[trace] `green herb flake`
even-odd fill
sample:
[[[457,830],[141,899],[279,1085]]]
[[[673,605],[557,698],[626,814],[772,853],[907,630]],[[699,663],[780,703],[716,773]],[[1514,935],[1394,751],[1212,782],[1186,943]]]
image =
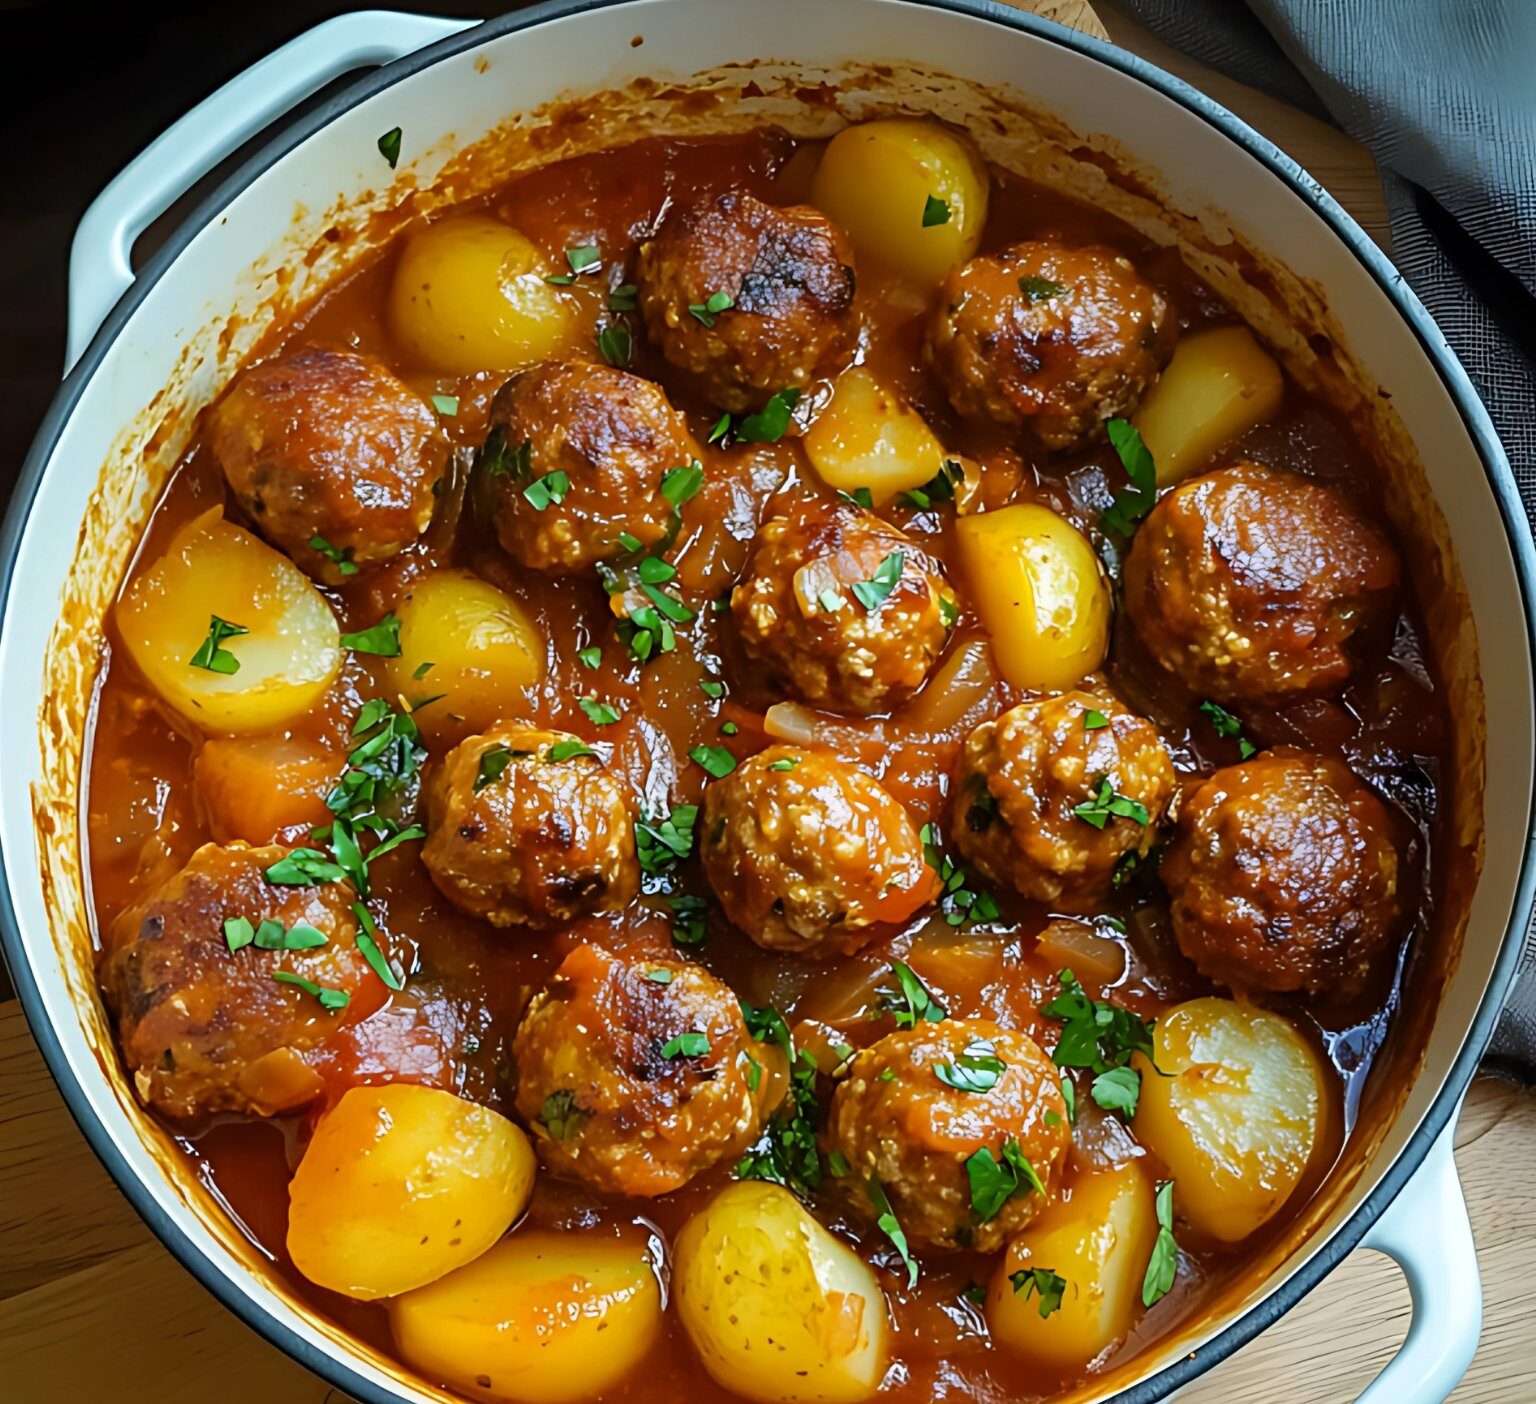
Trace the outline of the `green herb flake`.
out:
[[[356,574],[359,568],[351,558],[353,554],[353,548],[340,549],[331,544],[323,535],[317,534],[310,538],[308,544],[310,548],[333,563],[341,576],[348,577]]]
[[[721,416],[712,427],[707,438],[707,443],[712,445],[723,442],[730,432],[732,424],[732,417],[728,411]]]
[[[553,1139],[563,1141],[571,1136],[588,1113],[577,1105],[575,1092],[568,1089],[560,1089],[546,1096],[541,1107],[539,1121]]]
[[[1097,790],[1092,799],[1073,807],[1072,814],[1098,830],[1103,830],[1113,817],[1130,819],[1144,827],[1151,822],[1150,813],[1143,804],[1116,791],[1110,777],[1104,775],[1098,782]]]
[[[660,487],[662,496],[677,510],[698,493],[704,483],[704,468],[697,459],[686,465],[666,470],[661,476]]]
[[[1153,1023],[1112,1003],[1091,999],[1070,969],[1058,972],[1062,992],[1042,1007],[1042,1014],[1062,1021],[1063,1029],[1051,1056],[1061,1068],[1085,1068],[1095,1075],[1089,1091],[1098,1105],[1133,1116],[1140,1093],[1140,1073],[1129,1064],[1136,1053],[1154,1062]],[[1076,1121],[1075,1091],[1065,1075],[1061,1086],[1071,1121]]]
[[[673,1037],[661,1045],[660,1056],[671,1061],[680,1057],[703,1057],[710,1052],[710,1044],[707,1034],[697,1031],[691,1031]]]
[[[589,669],[594,670],[600,667],[602,655],[601,646],[592,645],[578,651],[577,658],[581,665]]]
[[[701,679],[699,683],[700,690],[708,697],[714,700],[719,700],[724,696],[726,689],[724,683],[713,679]]]
[[[736,767],[736,760],[733,754],[724,747],[700,745],[692,748],[689,753],[691,759],[702,767],[708,774],[717,779],[721,778],[732,773]]]
[[[400,632],[400,620],[390,611],[375,625],[363,630],[340,635],[340,643],[342,647],[354,652],[386,657],[397,657],[401,655]]]
[[[941,623],[946,630],[953,629],[960,616],[960,609],[958,604],[951,596],[941,594],[938,600]]]
[[[1097,709],[1089,708],[1083,712],[1083,730],[1091,731],[1108,727],[1110,723],[1109,717],[1103,712]]]
[[[435,667],[435,663],[430,661],[423,661],[413,672],[412,676],[414,680],[422,680]]]
[[[572,274],[579,274],[600,268],[600,253],[597,245],[584,245],[566,248],[565,253],[567,262]]]
[[[385,959],[378,943],[378,927],[366,906],[359,902],[352,905],[352,911],[360,926],[355,938],[355,945],[379,979],[391,990],[398,991],[403,988],[404,983]]]
[[[271,884],[279,886],[311,886],[345,880],[348,874],[342,866],[322,852],[311,848],[299,848],[290,851],[281,859],[264,870],[264,877]]]
[[[1029,1191],[1044,1195],[1045,1187],[1015,1138],[1004,1141],[1002,1159],[996,1158],[988,1147],[981,1147],[965,1161],[973,1212],[978,1222],[985,1223],[996,1217],[1006,1202],[1019,1193]]]
[[[504,773],[513,759],[513,752],[506,745],[498,743],[483,751],[479,758],[477,774],[473,786],[473,792],[478,793],[499,779]]]
[[[829,587],[822,590],[817,597],[817,602],[821,611],[829,613],[836,613],[844,607],[845,601],[841,594],[835,589]]]
[[[694,845],[698,805],[679,805],[667,813],[635,821],[634,825],[637,857],[643,872],[653,876],[660,874],[691,855]]]
[[[557,763],[577,758],[588,757],[596,758],[598,753],[584,742],[573,738],[554,743],[546,752],[546,760]]]
[[[921,221],[924,228],[939,226],[949,224],[951,217],[951,207],[947,202],[929,193],[926,198]]]
[[[801,397],[801,391],[793,387],[787,387],[774,393],[760,410],[741,419],[735,426],[735,436],[739,441],[751,443],[771,443],[780,440],[789,427],[792,412]]]
[[[1173,1180],[1164,1180],[1157,1183],[1155,1194],[1155,1206],[1159,1229],[1144,1275],[1142,1294],[1144,1306],[1151,1307],[1171,1290],[1177,1274],[1179,1249],[1173,1231]]]
[[[800,764],[800,757],[782,757],[770,763],[768,769],[775,772],[784,772],[792,770]]]
[[[973,1038],[953,1062],[935,1065],[935,1074],[940,1082],[954,1090],[970,1093],[984,1093],[995,1087],[1006,1066],[1002,1059],[997,1056],[995,1047],[991,1041],[983,1038]]]
[[[872,1176],[866,1186],[868,1196],[877,1213],[877,1226],[896,1249],[906,1269],[908,1289],[916,1286],[919,1274],[918,1264],[912,1256],[907,1238],[893,1210],[886,1192],[878,1179]]]
[[[707,328],[713,328],[717,315],[734,306],[734,298],[729,292],[717,291],[708,296],[703,302],[690,304],[687,310],[697,320]]]
[[[818,1069],[815,1061],[804,1049],[796,1049],[785,1019],[773,1006],[755,1007],[742,1002],[741,1008],[748,1030],[757,1040],[775,1042],[783,1049],[790,1066],[790,1092],[753,1145],[740,1160],[735,1171],[737,1178],[763,1180],[785,1186],[802,1199],[808,1199],[822,1181],[822,1165],[817,1136],[818,1109],[817,1086]]]
[[[760,1089],[763,1072],[763,1066],[756,1058],[749,1053],[743,1052],[742,1056],[746,1063],[745,1078],[749,1091],[755,1093]]]
[[[832,1150],[827,1157],[827,1170],[835,1178],[846,1178],[852,1169],[846,1156],[840,1151]]]
[[[674,972],[668,969],[658,967],[646,971],[644,977],[648,982],[662,986],[670,985],[674,977]]]
[[[323,1008],[329,1011],[338,1011],[346,1007],[350,999],[348,992],[341,989],[324,986],[292,972],[279,970],[272,973],[273,981],[295,986],[316,999]]]
[[[1136,525],[1151,511],[1157,500],[1157,478],[1153,458],[1135,427],[1122,417],[1106,421],[1106,431],[1132,486],[1117,495],[1100,516],[1101,527],[1107,533],[1126,538],[1134,532]]]
[[[891,1014],[898,1029],[911,1028],[922,1022],[941,1022],[947,1018],[947,1011],[906,962],[895,960],[890,967],[897,980],[896,991],[884,990],[879,992],[880,1007]]]
[[[620,719],[620,712],[610,704],[598,701],[595,697],[585,697],[578,700],[583,712],[593,725],[600,726],[616,724]]]
[[[1141,1088],[1141,1078],[1136,1070],[1126,1065],[1110,1069],[1096,1076],[1090,1086],[1090,1092],[1095,1102],[1105,1110],[1121,1112],[1127,1120],[1133,1118],[1136,1112]]]
[[[875,612],[894,590],[900,579],[905,561],[905,553],[898,550],[887,555],[881,562],[870,579],[852,583],[851,590],[855,597],[869,613]]]
[[[208,634],[189,661],[190,666],[222,675],[233,675],[239,671],[240,663],[233,653],[221,646],[225,640],[249,634],[249,628],[225,620],[216,615],[211,615]]]
[[[551,504],[558,505],[563,502],[571,487],[570,479],[564,471],[555,470],[532,481],[522,490],[522,496],[536,511],[545,511]]]
[[[1052,299],[1066,292],[1066,286],[1047,278],[1035,275],[1025,275],[1018,278],[1018,286],[1028,302],[1034,304]]]
[[[635,311],[637,304],[637,284],[625,283],[611,289],[607,298],[607,306],[610,311],[621,313]]]
[[[440,415],[446,417],[457,417],[459,405],[459,397],[440,394],[432,394],[431,403]]]
[[[379,137],[377,141],[377,148],[392,170],[396,169],[401,152],[403,132],[401,127],[396,126]]]
[[[1243,735],[1243,724],[1240,719],[1214,701],[1207,700],[1200,703],[1198,711],[1209,719],[1216,734],[1225,739],[1233,739],[1237,741],[1240,759],[1247,760],[1257,753],[1257,747]]]
[[[671,936],[674,944],[683,949],[695,949],[703,945],[707,938],[707,922],[708,904],[705,899],[688,893],[668,899],[674,920]]]
[[[942,851],[940,831],[930,822],[919,831],[926,862],[938,875],[940,882],[940,903],[947,923],[956,928],[968,922],[989,922],[997,920],[1001,914],[996,900],[991,893],[971,887],[967,873]],[[967,821],[973,829],[990,823],[996,802],[984,788],[967,813]]]
[[[873,511],[873,501],[872,490],[866,486],[859,486],[851,491],[837,490],[837,499],[866,511]]]
[[[633,353],[633,338],[628,328],[622,322],[610,322],[603,327],[597,338],[597,346],[604,360],[611,366],[622,369],[628,367],[631,362]]]
[[[734,721],[727,721],[722,723],[719,729],[721,734],[728,737],[737,735],[739,732],[739,727]]]
[[[908,490],[903,496],[908,504],[920,510],[928,510],[940,503],[954,501],[956,485],[964,478],[963,469],[957,461],[947,459],[942,462],[939,472],[920,488]]]
[[[1026,1268],[1009,1273],[1009,1279],[1014,1293],[1028,1299],[1032,1292],[1039,1296],[1039,1317],[1046,1319],[1060,1308],[1068,1283],[1066,1279],[1050,1268]]]

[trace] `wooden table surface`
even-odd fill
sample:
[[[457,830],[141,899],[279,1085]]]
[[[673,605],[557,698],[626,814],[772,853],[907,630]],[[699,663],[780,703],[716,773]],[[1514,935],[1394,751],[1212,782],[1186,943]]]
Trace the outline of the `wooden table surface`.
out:
[[[226,1312],[167,1254],[125,1203],[72,1124],[15,1003],[0,1004],[0,1402],[13,1404],[346,1404],[343,1398],[269,1346]],[[1536,1092],[1484,1077],[1471,1090],[1457,1133],[1457,1157],[1478,1244],[1486,1302],[1484,1334],[1470,1373],[1452,1398],[1460,1404],[1509,1404],[1536,1398]],[[1288,1404],[1338,1404],[1353,1398],[1400,1345],[1409,1316],[1408,1292],[1395,1266],[1379,1255],[1358,1251],[1279,1324],[1180,1396],[1188,1404],[1283,1400]],[[1386,246],[1387,226],[1379,182],[1369,154],[1335,129],[1183,58],[1101,5],[1097,15],[1085,0],[1014,0],[1048,17],[1109,38],[1186,78],[1227,105],[1297,158]]]

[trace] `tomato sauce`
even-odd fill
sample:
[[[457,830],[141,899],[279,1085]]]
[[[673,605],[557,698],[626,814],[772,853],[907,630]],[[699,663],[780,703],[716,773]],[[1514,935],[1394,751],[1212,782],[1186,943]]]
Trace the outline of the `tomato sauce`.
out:
[[[792,438],[777,444],[704,449],[705,488],[686,508],[675,561],[685,593],[701,605],[684,647],[638,666],[610,646],[597,673],[577,663],[579,649],[612,639],[613,619],[598,578],[543,578],[509,563],[466,505],[461,462],[427,537],[389,565],[326,592],[345,630],[372,626],[415,577],[449,563],[476,571],[523,603],[547,643],[547,677],[520,703],[520,714],[602,745],[651,808],[698,802],[707,776],[685,758],[693,745],[724,745],[740,758],[768,743],[767,709],[777,701],[735,651],[726,615],[709,607],[742,570],[757,523],[794,502],[825,494]],[[709,893],[695,862],[656,880],[626,912],[550,935],[494,930],[463,915],[439,895],[408,844],[375,870],[377,920],[410,978],[379,1015],[332,1040],[316,1061],[333,1097],[353,1083],[409,1080],[449,1089],[511,1115],[510,1038],[525,1002],[578,940],[671,951],[667,892]],[[1349,1135],[1364,1084],[1396,1010],[1406,954],[1428,928],[1448,725],[1409,599],[1341,695],[1243,710],[1247,735],[1260,746],[1289,743],[1342,758],[1392,803],[1401,818],[1412,898],[1398,958],[1365,994],[1347,1004],[1273,1000],[1308,1033],[1334,1073],[1336,1139]],[[765,952],[717,919],[696,957],[749,1002],[777,1004],[794,1025],[812,1019],[856,1047],[888,1031],[876,1008],[892,957],[907,960],[958,1016],[989,1016],[1053,1045],[1055,1025],[1038,1011],[1057,989],[1062,953],[1037,942],[1050,913],[999,892],[999,920],[955,929],[928,911],[885,944],[825,965]],[[604,267],[575,285],[594,326],[605,290],[632,277],[633,250],[675,200],[739,186],[778,204],[805,200],[819,148],[771,131],[733,139],[662,140],[573,160],[519,178],[486,203],[561,265],[567,246],[597,244]],[[199,739],[167,710],[117,646],[101,679],[89,766],[89,862],[96,919],[103,929],[211,838],[192,777]],[[826,1202],[817,1215],[877,1267],[894,1314],[893,1363],[882,1398],[1028,1400],[1066,1384],[993,1346],[972,1285],[988,1281],[995,1259],[929,1255],[912,1290],[889,1243]],[[920,356],[921,308],[876,276],[860,276],[864,362],[910,399],[947,447],[988,465],[988,503],[1041,501],[1099,541],[1096,518],[1126,477],[1108,446],[1048,462],[956,419]],[[967,614],[929,688],[894,716],[852,720],[796,709],[786,723],[872,771],[921,823],[941,818],[961,736],[1020,699],[1003,683],[967,687],[966,648],[983,636]],[[263,1122],[230,1118],[172,1130],[247,1235],[318,1309],[387,1351],[386,1315],[308,1284],[285,1258],[286,1183],[315,1113]],[[482,439],[499,375],[437,376],[409,363],[390,339],[385,304],[396,250],[388,248],[297,316],[265,350],[314,341],[376,354],[420,392],[458,397],[445,429],[466,458]],[[983,250],[1042,234],[1121,247],[1172,301],[1183,329],[1236,320],[1176,259],[1095,211],[996,170]],[[1121,951],[1123,971],[1079,968],[1085,986],[1145,1016],[1212,989],[1176,951],[1161,890],[1151,877],[1129,883],[1106,902],[1096,933]],[[1289,383],[1280,414],[1233,445],[1233,453],[1335,482],[1379,518],[1370,461],[1339,418]],[[1105,671],[1126,704],[1154,719],[1186,776],[1237,761],[1237,750],[1119,629]],[[1324,1175],[1335,1144],[1275,1220],[1235,1250],[1182,1235],[1178,1282],[1099,1368],[1122,1360],[1197,1312],[1242,1258],[1283,1232]],[[632,1223],[667,1240],[731,1174],[724,1165],[661,1200],[620,1202],[542,1175],[527,1217],[535,1224],[576,1231],[597,1223]],[[195,444],[172,477],[147,532],[139,563],[152,561],[176,528],[214,504],[242,520],[209,453]],[[352,654],[330,695],[289,733],[320,743],[344,769],[350,727],[364,699],[387,694],[375,659]],[[671,1317],[652,1358],[617,1393],[631,1401],[722,1398]],[[1073,1165],[1109,1164],[1141,1151],[1125,1125],[1088,1104],[1074,1140]],[[893,506],[885,512],[939,559],[953,565],[952,510]],[[665,383],[703,444],[718,413],[673,387],[667,367],[646,350],[635,317],[636,371]],[[576,704],[594,691],[624,712],[618,725],[594,727]],[[710,698],[698,683],[717,674],[733,680],[728,697]]]

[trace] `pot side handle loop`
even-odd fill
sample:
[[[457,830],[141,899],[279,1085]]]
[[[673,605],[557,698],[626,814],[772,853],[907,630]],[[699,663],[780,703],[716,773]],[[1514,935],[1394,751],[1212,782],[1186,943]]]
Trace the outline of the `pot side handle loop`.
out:
[[[273,121],[332,80],[358,68],[383,65],[470,26],[474,21],[383,11],[359,11],[333,18],[301,34],[225,84],[156,138],[108,184],[88,208],[75,233],[69,263],[66,367],[73,367],[108,314],[134,280],[130,260],[133,243],[148,225],[221,161]]]
[[[1404,1343],[1374,1381],[1359,1395],[1357,1404],[1442,1404],[1465,1373],[1475,1355],[1482,1323],[1482,1292],[1471,1227],[1453,1156],[1453,1141],[1457,1118],[1453,1116],[1403,1190],[1364,1238],[1361,1245],[1392,1257],[1404,1273],[1411,1293],[1412,1317]]]

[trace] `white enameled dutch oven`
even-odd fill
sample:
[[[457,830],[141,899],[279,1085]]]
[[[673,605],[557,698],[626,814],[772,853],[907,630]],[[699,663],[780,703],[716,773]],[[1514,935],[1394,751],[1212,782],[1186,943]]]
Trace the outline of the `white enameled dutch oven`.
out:
[[[1466,376],[1422,307],[1360,228],[1281,151],[1190,87],[1113,48],[981,0],[556,0],[481,26],[388,13],[357,13],[314,28],[220,90],[148,148],[101,196],[83,220],[72,252],[68,375],[27,460],[0,544],[0,834],[4,949],[34,1031],[77,1121],[125,1193],[174,1254],[229,1307],[278,1346],[363,1402],[446,1398],[295,1299],[216,1205],[126,1087],[95,990],[82,853],[81,767],[105,614],[158,492],[205,406],[267,325],[408,217],[493,186],[524,166],[665,129],[705,131],[778,122],[803,135],[827,134],[854,116],[907,109],[966,123],[992,159],[1104,206],[1181,253],[1275,348],[1297,378],[1332,402],[1375,447],[1398,528],[1416,548],[1417,589],[1455,722],[1455,795],[1437,931],[1416,957],[1390,1077],[1377,1077],[1349,1151],[1287,1239],[1238,1279],[1210,1311],[1086,1393],[1140,1401],[1163,1398],[1273,1322],[1360,1243],[1393,1255],[1411,1284],[1415,1315],[1405,1346],[1364,1397],[1401,1404],[1442,1399],[1472,1357],[1482,1314],[1473,1245],[1450,1151],[1450,1127],[1507,990],[1532,902],[1533,628],[1536,557],[1505,457]],[[342,73],[384,64],[296,125],[233,176],[135,277],[128,261],[133,239],[199,176],[300,100]],[[376,139],[398,125],[405,137],[399,171],[382,164]]]

